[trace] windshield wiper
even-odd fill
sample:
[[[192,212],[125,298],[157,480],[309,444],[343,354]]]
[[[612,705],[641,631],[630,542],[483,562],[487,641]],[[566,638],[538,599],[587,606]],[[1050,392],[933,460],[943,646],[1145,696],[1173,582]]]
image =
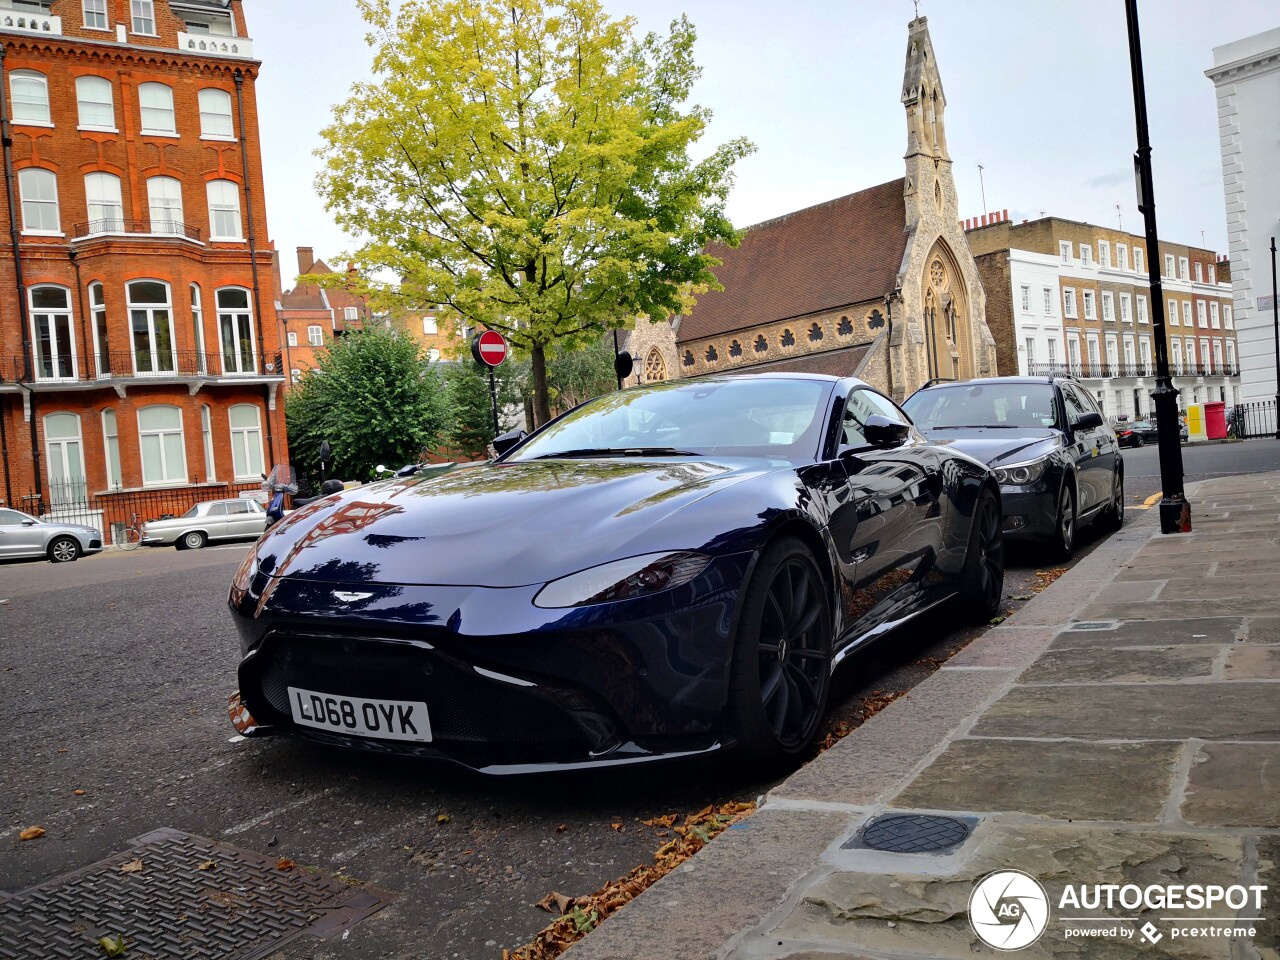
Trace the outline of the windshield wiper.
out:
[[[926,427],[925,429],[937,430],[960,429],[1018,429],[1017,425],[1009,424],[975,424],[973,425],[939,425]]]
[[[668,456],[698,456],[696,452],[681,450],[671,447],[627,447],[623,448],[581,448],[555,452],[536,456],[530,459],[553,459],[625,457]]]

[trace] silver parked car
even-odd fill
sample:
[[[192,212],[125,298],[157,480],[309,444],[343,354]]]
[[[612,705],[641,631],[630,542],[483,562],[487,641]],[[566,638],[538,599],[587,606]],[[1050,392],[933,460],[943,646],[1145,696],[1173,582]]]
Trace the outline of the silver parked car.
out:
[[[198,503],[180,517],[146,522],[142,527],[142,544],[149,546],[173,545],[178,549],[198,549],[210,542],[240,539],[252,539],[261,536],[267,526],[267,516],[262,505],[254,500],[243,498],[234,498]]]
[[[0,560],[36,558],[45,558],[55,563],[73,561],[84,555],[100,552],[104,546],[100,530],[84,525],[42,520],[17,510],[0,507]]]

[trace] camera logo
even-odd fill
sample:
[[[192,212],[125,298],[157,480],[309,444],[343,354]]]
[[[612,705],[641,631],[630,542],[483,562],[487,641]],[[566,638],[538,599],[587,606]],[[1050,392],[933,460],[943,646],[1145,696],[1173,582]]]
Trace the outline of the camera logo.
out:
[[[1015,870],[1001,870],[989,874],[976,884],[969,900],[968,910],[971,927],[982,942],[998,950],[1011,951],[1020,950],[1036,942],[1046,929],[1049,916],[1049,904],[1047,894],[1039,882],[1028,874]]]

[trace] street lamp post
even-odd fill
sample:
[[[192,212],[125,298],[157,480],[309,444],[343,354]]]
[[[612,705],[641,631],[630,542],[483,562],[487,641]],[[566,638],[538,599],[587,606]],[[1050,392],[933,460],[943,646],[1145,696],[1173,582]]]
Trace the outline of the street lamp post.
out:
[[[1272,300],[1273,326],[1275,341],[1276,399],[1276,438],[1280,440],[1280,301],[1277,297],[1277,286],[1276,239],[1273,235],[1270,246],[1273,284]]]
[[[1157,372],[1155,389],[1152,394],[1157,421],[1157,436],[1160,470],[1163,495],[1159,507],[1161,531],[1166,534],[1191,531],[1190,506],[1185,496],[1177,408],[1177,391],[1173,386],[1169,368],[1165,326],[1164,301],[1159,270],[1160,258],[1151,163],[1151,156],[1137,7],[1137,0],[1125,0],[1138,144],[1134,157],[1138,194],[1138,206],[1144,217]]]

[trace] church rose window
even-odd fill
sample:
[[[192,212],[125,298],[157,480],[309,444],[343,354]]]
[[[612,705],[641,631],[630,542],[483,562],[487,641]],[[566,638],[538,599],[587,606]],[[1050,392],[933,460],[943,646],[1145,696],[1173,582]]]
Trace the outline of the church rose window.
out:
[[[691,351],[686,350],[682,361],[685,366],[693,366],[695,359]]]
[[[853,330],[852,325],[847,316],[843,316],[837,329],[838,334],[842,336],[848,336],[852,334]]]
[[[879,310],[873,310],[867,320],[867,325],[869,329],[873,330],[881,328],[886,324],[883,316]]]
[[[817,323],[814,323],[811,327],[808,333],[808,339],[812,342],[822,341],[823,337],[823,331]]]
[[[714,345],[708,347],[704,358],[709,362],[713,362],[718,360],[718,354]]]
[[[785,329],[781,337],[780,342],[783,347],[790,347],[795,345],[795,339],[793,334],[790,329]]]
[[[742,346],[736,339],[731,342],[729,352],[731,357],[738,357],[742,355]]]
[[[758,335],[754,344],[754,350],[758,353],[767,351],[768,347],[767,341],[763,335]]]

